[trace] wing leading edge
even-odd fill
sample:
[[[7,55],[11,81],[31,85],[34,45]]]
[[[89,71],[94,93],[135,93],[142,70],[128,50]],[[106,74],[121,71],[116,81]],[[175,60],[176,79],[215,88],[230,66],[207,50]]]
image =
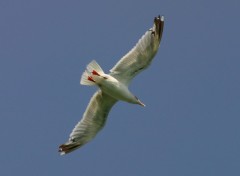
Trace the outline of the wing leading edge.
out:
[[[117,100],[111,97],[99,90],[95,93],[91,99],[87,108],[81,120],[75,127],[70,135],[69,141],[59,147],[59,151],[61,155],[66,154],[75,150],[85,144],[89,141],[95,137],[95,136],[104,126],[109,112],[113,106],[117,101]]]
[[[134,77],[143,70],[147,68],[156,54],[158,50],[162,36],[163,29],[164,25],[164,18],[163,16],[159,16],[154,18],[154,22],[153,27],[146,32],[141,38],[135,46],[134,48],[129,51],[126,55],[121,58],[118,62],[110,71],[110,75],[123,82],[126,84],[130,84],[129,83],[132,79]]]

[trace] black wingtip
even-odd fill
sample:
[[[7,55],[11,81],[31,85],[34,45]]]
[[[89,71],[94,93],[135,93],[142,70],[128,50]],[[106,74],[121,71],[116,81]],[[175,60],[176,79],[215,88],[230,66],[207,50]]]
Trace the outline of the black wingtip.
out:
[[[74,143],[68,143],[60,145],[59,148],[58,152],[60,152],[60,155],[64,155],[69,153],[77,149],[83,145],[79,145],[78,143],[72,142]]]
[[[162,35],[164,24],[164,16],[160,16],[159,14],[159,16],[154,18],[154,23],[156,27],[156,31],[159,37],[159,41],[160,39],[161,41]]]
[[[154,22],[159,21],[164,22],[164,16],[162,15],[158,15],[158,16],[154,18]]]

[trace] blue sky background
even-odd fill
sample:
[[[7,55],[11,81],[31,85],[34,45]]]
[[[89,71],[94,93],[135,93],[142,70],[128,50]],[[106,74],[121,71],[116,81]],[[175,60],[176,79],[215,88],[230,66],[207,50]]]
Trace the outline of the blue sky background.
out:
[[[54,175],[63,176],[67,175],[142,176],[150,175],[179,176],[213,176],[240,175],[240,50],[239,46],[240,36],[239,10],[240,2],[236,0],[210,0],[194,1],[188,0],[110,1],[45,0],[39,1],[31,0],[0,0],[0,137],[1,141],[0,174],[5,176],[22,175]],[[160,49],[149,69],[143,72],[132,82],[130,89],[146,104],[146,108],[121,102],[115,105],[110,114],[105,128],[99,133],[95,139],[80,149],[66,156],[60,156],[57,151],[59,145],[65,142],[74,126],[80,119],[90,99],[96,88],[79,85],[79,79],[86,66],[92,59],[96,59],[105,71],[110,70],[115,63],[127,52],[133,47],[138,40],[153,23],[153,17],[160,14],[165,16],[165,26]]]

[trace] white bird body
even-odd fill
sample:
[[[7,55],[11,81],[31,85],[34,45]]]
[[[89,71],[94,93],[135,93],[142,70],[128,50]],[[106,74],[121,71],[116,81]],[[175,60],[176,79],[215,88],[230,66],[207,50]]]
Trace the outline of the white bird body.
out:
[[[129,90],[127,85],[118,80],[112,76],[108,74],[105,74],[101,69],[99,72],[96,70],[102,68],[95,62],[97,61],[92,61],[88,66],[88,72],[93,73],[91,72],[95,71],[95,74],[92,74],[90,77],[91,77],[93,81],[91,82],[89,82],[88,78],[85,78],[85,76],[89,77],[89,75],[90,74],[85,75],[84,73],[80,83],[84,85],[93,85],[92,82],[94,82],[103,92],[112,97],[116,99],[116,100],[120,100],[135,104],[139,104],[143,106],[144,106]],[[92,70],[90,69],[91,67],[92,69]]]
[[[100,88],[92,97],[83,117],[73,130],[68,141],[64,144],[59,147],[59,151],[62,155],[73,151],[85,144],[95,137],[98,132],[102,129],[104,125],[109,112],[115,103],[119,100],[134,104],[138,104],[142,106],[145,106],[140,100],[129,91],[128,86],[130,82],[136,75],[149,66],[152,60],[157,53],[162,35],[163,28],[164,24],[164,20],[163,16],[154,18],[154,24],[152,28],[148,30],[138,42],[136,46],[131,50],[111,69],[109,74],[105,74],[101,68],[96,61],[92,61],[87,67],[80,80],[80,84],[85,85],[93,86],[94,85]]]
[[[138,102],[135,97],[129,90],[127,86],[119,81],[113,77],[109,75],[109,78],[107,80],[103,80],[102,85],[100,87],[103,92],[116,99],[119,100],[125,101],[131,103],[138,104]]]

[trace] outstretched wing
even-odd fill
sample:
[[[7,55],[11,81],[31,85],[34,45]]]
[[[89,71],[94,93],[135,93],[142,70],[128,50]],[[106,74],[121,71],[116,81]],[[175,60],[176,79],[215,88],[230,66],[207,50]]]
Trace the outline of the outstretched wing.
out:
[[[71,152],[80,147],[95,137],[95,136],[103,127],[107,118],[108,114],[112,107],[117,101],[117,100],[104,93],[100,90],[95,93],[91,99],[89,104],[81,120],[75,127],[70,135],[70,137],[68,141],[64,144],[63,144],[59,147],[59,151],[62,155]]]
[[[153,27],[146,32],[138,42],[134,48],[128,52],[125,56],[121,58],[117,64],[110,70],[110,75],[114,77],[124,83],[127,84],[131,81],[131,79],[143,70],[147,68],[150,64],[153,58],[157,52],[159,47],[160,42],[162,35],[164,23],[164,17],[162,16],[157,16],[159,17],[155,17]]]

